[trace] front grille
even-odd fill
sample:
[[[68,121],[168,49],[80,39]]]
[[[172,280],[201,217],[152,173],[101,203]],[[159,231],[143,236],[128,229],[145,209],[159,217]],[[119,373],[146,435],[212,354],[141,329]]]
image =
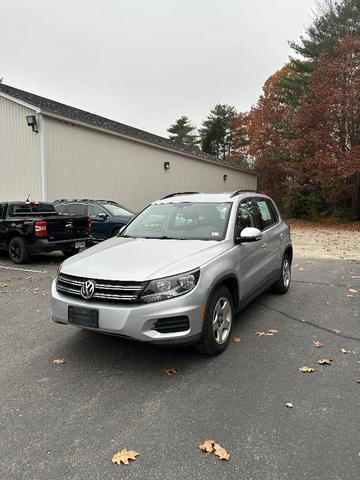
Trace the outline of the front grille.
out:
[[[140,282],[118,281],[109,280],[91,279],[95,284],[94,294],[89,301],[93,300],[98,300],[111,302],[128,303],[132,303],[138,301],[147,283],[148,282]],[[82,298],[81,291],[83,285],[89,278],[78,277],[60,273],[57,278],[57,282],[56,287],[59,292],[63,294]]]
[[[179,316],[177,317],[172,317],[162,318],[157,320],[152,329],[160,333],[170,333],[181,332],[189,330],[190,328],[189,318],[185,316]]]

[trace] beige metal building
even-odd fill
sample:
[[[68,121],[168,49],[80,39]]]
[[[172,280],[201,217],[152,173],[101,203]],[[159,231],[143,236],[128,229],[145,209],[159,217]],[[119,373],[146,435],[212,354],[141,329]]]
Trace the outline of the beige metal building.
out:
[[[30,194],[32,199],[52,201],[61,198],[85,198],[112,199],[137,211],[150,202],[169,193],[179,191],[193,191],[216,192],[244,189],[256,189],[256,177],[254,173],[224,162],[210,155],[174,144],[171,140],[20,90],[0,83],[0,200],[23,200]]]

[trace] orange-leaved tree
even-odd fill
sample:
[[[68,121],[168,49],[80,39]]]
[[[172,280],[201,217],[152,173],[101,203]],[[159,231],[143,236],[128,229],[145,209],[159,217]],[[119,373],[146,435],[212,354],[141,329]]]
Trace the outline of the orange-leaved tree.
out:
[[[298,166],[302,173],[304,182],[317,182],[323,190],[330,204],[334,206],[347,207],[351,206],[353,219],[359,218],[360,198],[360,38],[347,36],[341,41],[338,53],[335,57],[324,52],[321,56],[317,67],[313,73],[307,93],[301,101],[296,120],[296,139],[293,145],[294,164]]]

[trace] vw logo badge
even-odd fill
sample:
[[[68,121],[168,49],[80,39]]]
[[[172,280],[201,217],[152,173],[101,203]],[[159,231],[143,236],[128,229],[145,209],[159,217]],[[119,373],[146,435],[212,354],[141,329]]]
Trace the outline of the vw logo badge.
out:
[[[88,280],[84,282],[81,288],[81,296],[85,299],[90,299],[93,297],[95,290],[95,282],[92,280]]]

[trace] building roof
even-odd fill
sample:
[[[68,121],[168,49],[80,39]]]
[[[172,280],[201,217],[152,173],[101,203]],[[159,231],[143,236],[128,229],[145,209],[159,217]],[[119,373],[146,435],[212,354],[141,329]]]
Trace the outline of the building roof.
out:
[[[253,170],[240,167],[235,162],[225,161],[214,156],[206,153],[196,148],[187,147],[168,139],[148,132],[83,110],[57,102],[53,100],[0,83],[0,92],[14,99],[39,109],[41,113],[58,116],[69,121],[79,122],[86,125],[118,134],[129,138],[133,140],[143,142],[202,160],[213,162],[228,167],[250,174],[256,174]]]

